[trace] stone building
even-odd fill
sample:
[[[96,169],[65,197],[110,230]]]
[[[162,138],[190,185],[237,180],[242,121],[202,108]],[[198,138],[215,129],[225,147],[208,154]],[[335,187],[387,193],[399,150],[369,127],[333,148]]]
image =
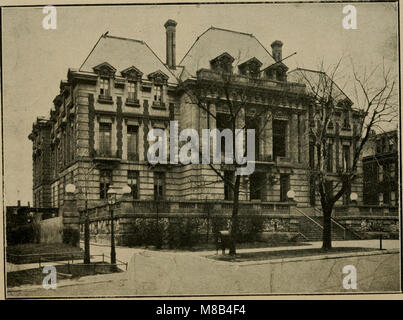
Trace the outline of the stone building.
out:
[[[65,185],[75,183],[79,195],[86,198],[90,207],[105,205],[107,189],[112,185],[119,191],[128,184],[132,189],[131,201],[137,204],[136,211],[148,201],[164,200],[179,212],[194,212],[200,209],[198,203],[212,201],[223,211],[229,209],[232,195],[228,187],[207,164],[165,164],[151,165],[147,159],[147,151],[150,145],[147,136],[150,130],[156,128],[164,130],[169,138],[171,121],[178,121],[179,129],[192,128],[199,132],[205,128],[227,128],[228,108],[224,95],[214,84],[222,72],[232,71],[234,88],[248,88],[248,107],[243,109],[238,126],[257,129],[261,133],[256,138],[255,173],[242,178],[240,200],[244,206],[265,213],[277,215],[297,227],[298,219],[290,213],[290,202],[286,195],[289,190],[294,190],[296,204],[308,214],[313,214],[312,206],[320,204],[309,181],[308,168],[316,156],[307,133],[310,125],[309,89],[297,76],[302,71],[316,76],[316,71],[298,69],[287,73],[288,68],[282,60],[282,42],[277,40],[271,44],[271,53],[254,35],[212,27],[199,36],[180,62],[176,64],[176,21],[169,20],[165,23],[166,37],[166,63],[162,61],[144,41],[122,38],[105,34],[101,36],[79,69],[68,69],[67,80],[60,82],[60,92],[54,99],[48,120],[38,119],[30,136],[33,142],[34,180],[34,206],[62,207],[65,197]],[[358,115],[347,97],[343,93],[337,112],[338,121],[330,128],[334,143],[334,155],[329,163],[329,172],[336,172],[339,167],[348,166],[352,159],[353,133]],[[205,85],[208,89],[204,96],[214,117],[201,108],[190,98],[196,87]],[[357,181],[350,190],[358,194],[358,203],[362,203],[362,181]],[[224,176],[233,170],[232,166],[221,165],[220,170]],[[340,203],[349,204],[348,194]]]
[[[395,207],[398,203],[399,194],[398,173],[398,139],[397,130],[393,130],[386,132],[380,133],[373,136],[367,145],[363,155],[363,174],[364,178],[363,193],[363,203],[366,205],[381,205]]]

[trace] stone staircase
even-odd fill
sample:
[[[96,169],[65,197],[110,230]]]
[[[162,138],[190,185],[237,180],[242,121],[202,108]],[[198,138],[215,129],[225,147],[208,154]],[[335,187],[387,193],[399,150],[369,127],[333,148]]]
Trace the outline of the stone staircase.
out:
[[[312,216],[305,213],[300,207],[299,210],[302,212],[299,218],[299,231],[302,235],[301,240],[306,241],[321,241],[323,233],[323,218],[320,216]],[[343,240],[351,240],[360,239],[357,235],[346,229],[335,221],[333,219],[332,224],[332,240],[338,241]]]

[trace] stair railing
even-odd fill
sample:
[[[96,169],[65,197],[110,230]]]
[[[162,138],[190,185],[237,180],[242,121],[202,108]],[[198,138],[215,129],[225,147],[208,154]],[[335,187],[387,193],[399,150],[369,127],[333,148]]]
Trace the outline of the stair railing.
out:
[[[321,225],[316,221],[309,216],[301,210],[299,208],[295,207],[296,210],[311,221],[312,222],[318,226],[319,228],[323,229],[323,226]]]
[[[360,239],[362,239],[362,237],[354,231],[339,223],[335,218],[331,217],[331,221],[335,223],[338,226],[343,229],[344,233],[344,239],[346,239],[346,232],[348,231],[353,234]],[[316,207],[313,209],[323,214],[322,210],[321,210]]]

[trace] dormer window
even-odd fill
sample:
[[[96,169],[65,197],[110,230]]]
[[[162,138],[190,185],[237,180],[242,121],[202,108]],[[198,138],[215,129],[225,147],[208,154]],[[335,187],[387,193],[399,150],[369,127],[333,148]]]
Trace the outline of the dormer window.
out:
[[[280,62],[278,63],[276,63],[270,66],[265,69],[265,75],[268,80],[272,80],[279,81],[283,82],[287,80],[286,75],[286,73],[288,69],[289,68],[282,63]]]
[[[101,78],[100,81],[100,95],[103,97],[110,97],[110,82],[109,78]]]
[[[155,85],[154,88],[154,101],[160,103],[162,102],[162,85]]]
[[[133,66],[131,66],[121,71],[122,76],[127,79],[127,89],[128,97],[127,95],[126,105],[129,106],[139,107],[139,101],[137,97],[137,87],[138,83],[141,83],[143,73],[140,70]]]
[[[153,91],[152,93],[154,98],[153,107],[156,108],[161,108],[165,109],[165,104],[164,99],[165,101],[164,92],[164,88],[167,84],[168,76],[163,73],[163,72],[159,70],[157,71],[152,73],[148,75],[149,80],[153,82]]]
[[[262,64],[258,59],[254,57],[243,63],[238,66],[239,70],[242,75],[253,78],[258,78],[260,73],[260,68]]]
[[[128,100],[133,101],[137,98],[136,91],[136,82],[132,81],[129,81],[128,84]]]
[[[232,64],[234,60],[234,58],[226,52],[210,61],[211,68],[216,71],[224,72],[229,74],[232,70]]]
[[[111,90],[110,79],[114,78],[116,70],[113,66],[106,62],[105,62],[98,65],[93,68],[94,72],[98,74],[100,78],[99,82],[100,86],[100,92],[98,100],[98,102],[103,103],[111,104],[113,103],[111,95]]]

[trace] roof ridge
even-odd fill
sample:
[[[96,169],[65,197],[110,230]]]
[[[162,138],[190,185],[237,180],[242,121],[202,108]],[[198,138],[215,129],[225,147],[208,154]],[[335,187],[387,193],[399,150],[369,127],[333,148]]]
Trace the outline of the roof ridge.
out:
[[[254,37],[254,35],[250,33],[247,33],[233,30],[224,28],[216,27],[212,26],[207,30],[212,29],[223,31],[236,33],[246,35],[253,37]]]
[[[145,44],[145,41],[141,40],[134,39],[130,38],[123,37],[110,35],[109,34],[107,35],[102,35],[102,37],[107,38],[113,38],[123,40],[127,40],[137,42],[143,44]]]
[[[302,70],[311,72],[324,74],[327,75],[326,72],[318,70],[311,69],[298,67],[293,70],[291,71],[290,72],[298,70]]]

